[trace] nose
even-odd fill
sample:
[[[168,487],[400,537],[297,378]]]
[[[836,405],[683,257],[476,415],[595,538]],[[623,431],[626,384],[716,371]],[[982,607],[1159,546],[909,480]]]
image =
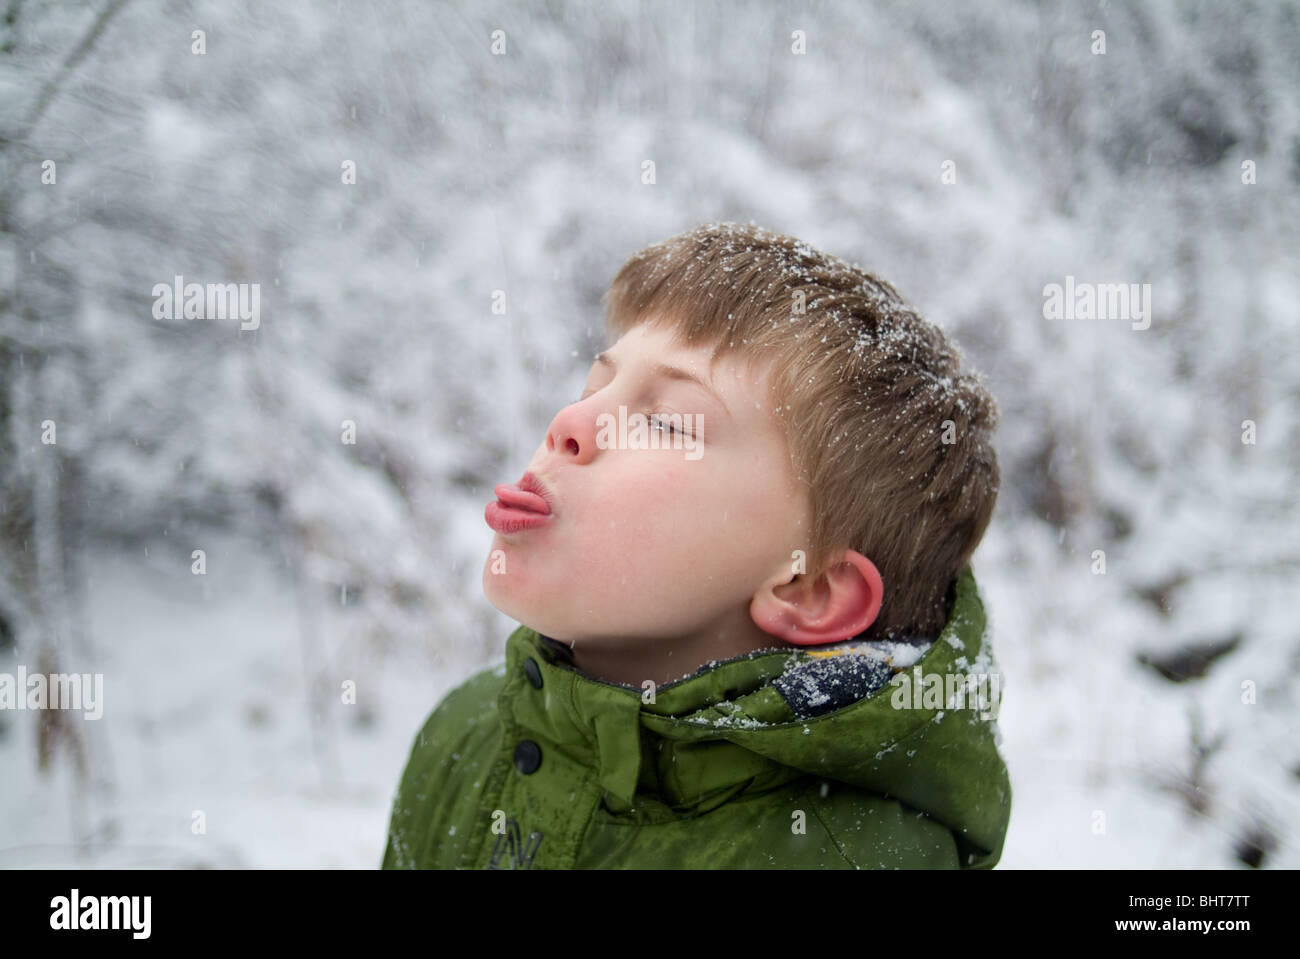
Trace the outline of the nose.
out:
[[[588,400],[573,403],[563,408],[552,420],[546,436],[546,449],[551,452],[559,452],[562,457],[579,464],[587,463],[596,455],[597,409],[590,401],[595,397],[588,397]]]

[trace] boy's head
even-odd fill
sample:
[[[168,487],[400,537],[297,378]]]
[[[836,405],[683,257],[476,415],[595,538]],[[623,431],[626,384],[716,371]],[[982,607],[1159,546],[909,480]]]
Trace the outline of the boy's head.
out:
[[[994,508],[1000,477],[991,439],[998,412],[976,376],[959,370],[960,355],[942,334],[907,307],[889,284],[795,239],[750,226],[714,223],[651,246],[625,262],[605,296],[608,333],[618,341],[592,366],[584,395],[557,413],[529,466],[551,499],[551,516],[531,529],[511,532],[488,512],[498,531],[482,579],[487,598],[503,612],[546,635],[573,644],[576,663],[596,675],[633,684],[679,676],[708,661],[784,643],[814,644],[854,637],[934,635],[945,621],[947,589],[982,537]],[[638,432],[638,418],[682,413],[682,421],[655,419]],[[703,382],[697,383],[656,366],[673,367]]]

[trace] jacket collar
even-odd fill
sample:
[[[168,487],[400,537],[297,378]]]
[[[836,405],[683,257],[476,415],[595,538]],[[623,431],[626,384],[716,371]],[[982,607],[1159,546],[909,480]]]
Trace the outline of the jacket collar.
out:
[[[815,657],[801,648],[763,650],[707,666],[689,677],[656,689],[654,703],[643,702],[641,691],[591,678],[575,669],[566,646],[521,625],[507,641],[505,682],[498,702],[509,737],[541,739],[571,759],[595,770],[609,810],[651,821],[701,814],[744,792],[764,792],[808,774],[841,781],[900,799],[946,823],[986,850],[1001,849],[1011,788],[996,743],[996,725],[942,702],[897,706],[897,692],[887,686],[817,718],[799,719],[774,682],[792,663]],[[948,623],[913,668],[927,674],[994,668],[985,638],[985,614],[969,566],[956,579]],[[543,686],[534,689],[524,668],[529,657],[536,662]]]
[[[697,748],[691,735],[685,743],[673,734],[703,728],[686,725],[684,719],[737,697],[759,695],[751,704],[765,722],[793,722],[796,715],[769,683],[783,672],[794,653],[788,650],[764,650],[706,666],[689,677],[654,689],[654,703],[643,702],[643,691],[595,679],[575,669],[569,647],[522,625],[507,641],[506,682],[498,704],[518,727],[517,735],[543,737],[579,761],[598,769],[598,781],[606,792],[605,803],[613,812],[627,812],[639,804],[681,812],[704,812],[750,787],[767,789],[798,776],[797,771],[778,768],[765,759],[723,741],[715,744],[729,755],[724,763],[718,753]],[[534,690],[523,667],[529,657],[537,663],[543,686]],[[669,721],[668,727],[652,728],[646,721],[661,717]]]

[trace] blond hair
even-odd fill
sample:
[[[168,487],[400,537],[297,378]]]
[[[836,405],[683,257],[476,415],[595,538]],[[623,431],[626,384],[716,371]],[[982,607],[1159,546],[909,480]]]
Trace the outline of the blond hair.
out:
[[[942,332],[907,306],[891,284],[791,237],[739,223],[708,223],[637,252],[621,267],[604,296],[607,331],[615,337],[650,319],[666,323],[678,344],[713,346],[713,362],[727,354],[770,365],[778,415],[786,430],[795,474],[809,487],[813,523],[808,544],[791,544],[806,551],[808,576],[816,579],[847,547],[859,551],[879,568],[885,589],[881,612],[862,637],[934,636],[947,620],[949,590],[985,532],[994,510],[1000,478],[992,437],[998,418],[997,406],[976,373],[959,370],[961,354]]]

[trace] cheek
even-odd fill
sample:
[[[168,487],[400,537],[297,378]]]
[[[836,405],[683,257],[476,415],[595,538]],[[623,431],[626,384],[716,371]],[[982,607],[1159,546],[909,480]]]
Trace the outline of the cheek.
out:
[[[631,460],[588,498],[589,516],[581,525],[583,536],[604,546],[637,551],[656,550],[671,546],[680,535],[683,521],[695,514],[700,496],[689,470],[665,461],[656,463],[651,459],[638,464]],[[636,456],[637,451],[624,454],[630,457]]]
[[[619,580],[625,576],[630,580],[646,575],[649,566],[663,572],[665,564],[672,566],[675,554],[687,554],[717,534],[720,504],[726,504],[721,485],[695,463],[665,451],[627,451],[619,455],[620,462],[603,464],[612,467],[581,498],[585,511],[572,528],[573,559],[594,572],[603,571]]]

